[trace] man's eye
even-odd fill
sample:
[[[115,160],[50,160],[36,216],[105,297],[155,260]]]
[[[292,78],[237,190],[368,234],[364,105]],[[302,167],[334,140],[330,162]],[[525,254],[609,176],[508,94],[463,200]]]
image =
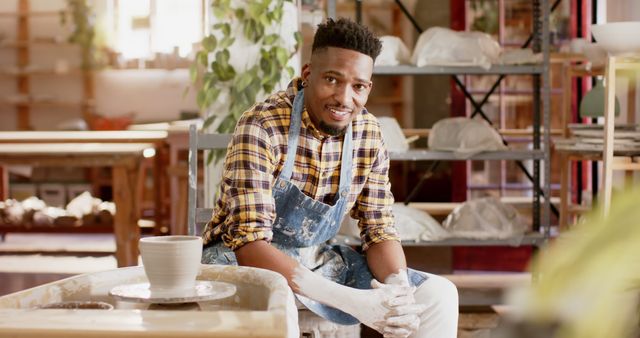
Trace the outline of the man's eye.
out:
[[[367,86],[366,86],[362,84],[358,84],[353,87],[357,90],[355,91],[363,91],[367,89]]]
[[[336,78],[328,76],[328,77],[325,78],[327,82],[332,83],[332,84],[337,82]]]

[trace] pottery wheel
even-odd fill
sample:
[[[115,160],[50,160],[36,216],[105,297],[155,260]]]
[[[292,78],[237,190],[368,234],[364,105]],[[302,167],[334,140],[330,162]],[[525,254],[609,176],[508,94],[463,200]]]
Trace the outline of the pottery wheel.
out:
[[[216,281],[196,281],[195,287],[190,289],[168,290],[150,290],[149,283],[130,284],[117,286],[111,289],[109,294],[117,300],[142,303],[165,304],[173,304],[215,300],[230,297],[236,293],[236,289],[235,285],[229,283]]]

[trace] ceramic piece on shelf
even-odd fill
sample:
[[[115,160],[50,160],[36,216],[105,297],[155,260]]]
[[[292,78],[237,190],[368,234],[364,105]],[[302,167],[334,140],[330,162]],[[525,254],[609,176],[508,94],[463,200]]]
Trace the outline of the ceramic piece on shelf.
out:
[[[595,118],[604,116],[605,98],[605,88],[601,79],[597,79],[596,84],[583,98],[580,104],[580,117]],[[616,96],[615,103],[615,116],[619,116],[620,112],[620,104],[618,99]]]
[[[640,40],[638,37],[638,31],[640,31],[640,21],[628,21],[626,22],[617,22],[595,25],[591,27],[593,35],[598,44],[604,48],[609,54],[617,56],[622,56],[626,54],[640,53]]]

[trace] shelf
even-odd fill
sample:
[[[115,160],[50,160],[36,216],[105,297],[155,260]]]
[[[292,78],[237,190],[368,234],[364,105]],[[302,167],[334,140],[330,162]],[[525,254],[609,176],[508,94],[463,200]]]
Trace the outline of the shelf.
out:
[[[77,47],[77,45],[64,41],[57,41],[53,39],[32,39],[34,40],[20,41],[14,40],[10,40],[0,41],[0,48],[24,48],[35,45],[53,45],[69,47]]]
[[[544,152],[541,150],[534,151],[528,150],[517,150],[499,151],[483,152],[468,158],[461,158],[456,156],[453,152],[443,151],[434,151],[415,149],[404,152],[389,152],[390,159],[397,161],[411,161],[432,160],[453,161],[476,160],[533,160],[537,159],[540,160],[544,159]]]
[[[543,70],[543,65],[493,65],[490,69],[486,70],[480,67],[458,66],[432,66],[418,67],[410,65],[401,65],[399,66],[380,66],[374,68],[374,75],[459,75],[480,75],[519,74],[523,75],[532,74],[542,74]]]
[[[25,13],[11,12],[0,12],[0,18],[12,18],[37,17],[41,17],[60,16],[60,11],[41,11],[39,12],[29,12]]]
[[[39,225],[16,225],[0,224],[0,233],[113,233],[113,224],[105,225],[70,226],[63,226],[53,225],[49,226]]]
[[[5,105],[9,105],[21,107],[28,106],[46,107],[61,108],[75,108],[90,107],[94,105],[90,102],[70,101],[56,101],[52,100],[42,101],[33,101],[13,102],[4,100],[6,101],[0,101],[0,105],[4,104]]]
[[[534,130],[530,129],[499,129],[498,132],[503,136],[512,136],[521,137],[532,136]],[[427,137],[432,129],[426,128],[403,128],[402,131],[406,137],[416,136],[423,137]],[[563,134],[563,130],[558,128],[559,129],[551,129],[551,136],[560,136]],[[541,134],[545,134],[545,129],[540,129]]]
[[[57,71],[54,69],[49,69],[27,70],[0,70],[0,76],[14,77],[29,76],[41,76],[45,75],[62,76],[68,76],[81,75],[85,73],[82,69],[76,68],[72,68],[65,71]]]
[[[84,234],[103,233],[112,234],[114,231],[114,224],[104,224],[82,225],[75,226],[69,225],[43,225],[25,224],[21,225],[7,224],[0,224],[0,234],[7,233],[71,233]],[[153,234],[153,227],[140,226],[141,232],[144,234]]]
[[[529,233],[522,240],[514,239],[489,239],[485,240],[465,238],[451,238],[439,241],[424,241],[420,240],[410,241],[402,241],[402,246],[411,247],[423,247],[446,246],[510,246],[514,247],[521,246],[541,246],[545,244],[546,240],[542,234],[538,233]],[[329,241],[332,244],[340,244],[352,246],[357,246],[361,245],[360,239],[342,235],[338,235]]]

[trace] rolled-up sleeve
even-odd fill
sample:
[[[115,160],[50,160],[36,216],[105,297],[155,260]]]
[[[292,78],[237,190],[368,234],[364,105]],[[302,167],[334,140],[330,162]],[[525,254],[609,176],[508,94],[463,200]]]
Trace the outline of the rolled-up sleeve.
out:
[[[254,114],[244,115],[238,123],[226,157],[221,191],[228,213],[222,225],[222,241],[228,247],[235,250],[250,242],[261,240],[271,241],[273,236],[272,229],[272,224],[275,217],[275,206],[271,189],[273,178],[274,165],[269,136],[258,115]]]
[[[363,247],[363,250],[367,250],[370,245],[389,240],[400,241],[394,222],[392,207],[394,199],[390,189],[389,174],[389,157],[382,139],[380,138],[372,168],[366,179],[365,184],[354,205],[351,211],[351,217],[357,220]]]

